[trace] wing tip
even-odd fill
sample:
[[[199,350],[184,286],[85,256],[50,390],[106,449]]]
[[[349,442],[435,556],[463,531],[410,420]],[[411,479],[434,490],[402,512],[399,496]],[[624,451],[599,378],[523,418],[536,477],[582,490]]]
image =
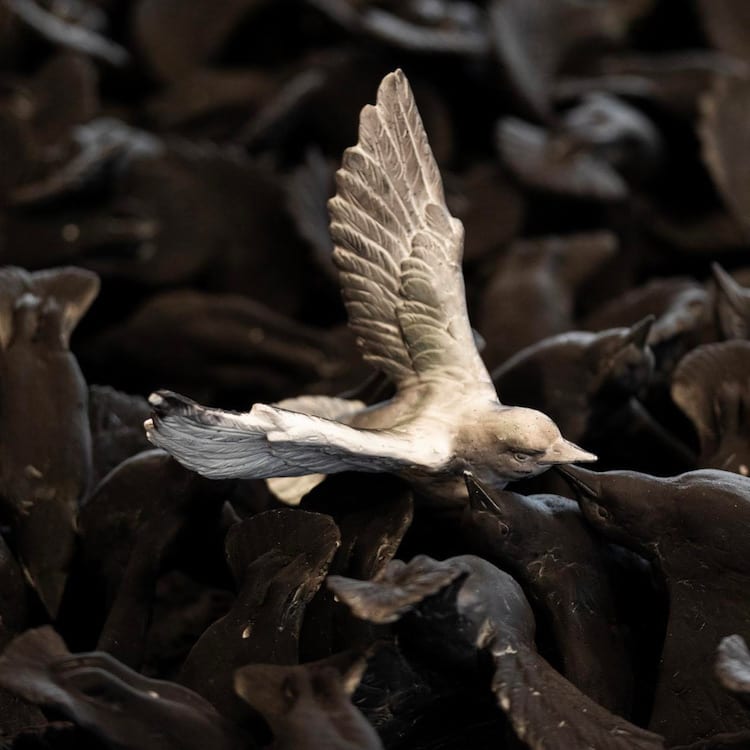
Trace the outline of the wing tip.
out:
[[[378,89],[377,98],[377,105],[381,106],[381,99],[384,103],[389,97],[394,96],[398,97],[407,96],[411,96],[411,90],[409,82],[403,70],[399,67],[384,76]]]
[[[148,398],[148,402],[152,408],[152,416],[162,417],[172,413],[190,411],[194,409],[197,405],[193,400],[168,390],[160,390],[151,393]]]
[[[410,82],[401,68],[397,68],[383,78],[377,90],[376,105],[372,109],[379,113],[389,112],[394,110],[394,103],[398,103],[400,109],[407,111],[417,108]],[[361,112],[363,117],[367,107]]]

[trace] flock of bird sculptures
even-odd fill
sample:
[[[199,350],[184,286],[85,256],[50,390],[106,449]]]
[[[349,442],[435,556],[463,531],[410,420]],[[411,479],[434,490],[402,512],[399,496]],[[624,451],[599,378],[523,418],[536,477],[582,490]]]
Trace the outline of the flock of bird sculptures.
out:
[[[478,555],[457,555],[441,562],[421,554],[407,563],[391,559],[411,516],[399,509],[384,511],[382,524],[390,527],[380,563],[359,578],[329,574],[327,587],[373,635],[384,623],[457,669],[473,671],[489,686],[515,740],[537,750],[750,747],[750,655],[743,639],[750,637],[750,485],[741,436],[746,418],[739,387],[717,379],[715,408],[691,391],[691,363],[683,361],[675,377],[675,402],[698,425],[702,453],[720,457],[727,471],[711,468],[664,479],[629,471],[593,471],[572,465],[597,459],[566,437],[579,441],[588,405],[575,401],[602,385],[599,370],[580,378],[560,417],[500,402],[513,399],[514,381],[541,351],[527,349],[491,377],[480,356],[468,317],[462,272],[463,226],[446,207],[442,181],[406,78],[398,71],[384,77],[375,103],[361,112],[358,143],[345,151],[330,209],[335,262],[351,327],[365,359],[394,387],[392,398],[370,405],[348,398],[301,396],[241,413],[208,408],[167,390],[151,394],[147,438],[187,468],[209,479],[265,479],[279,500],[292,506],[319,494],[324,476],[348,471],[393,474],[408,482],[424,503],[459,518]],[[0,685],[34,703],[53,708],[96,730],[112,745],[148,732],[148,720],[123,719],[134,706],[168,734],[179,724],[179,738],[158,747],[240,748],[247,739],[236,729],[247,703],[265,718],[279,748],[305,747],[376,750],[382,741],[349,700],[365,669],[361,655],[299,665],[277,653],[272,667],[249,658],[240,641],[299,614],[317,591],[342,540],[334,523],[305,503],[305,510],[281,508],[230,526],[226,555],[240,593],[228,613],[206,631],[189,654],[179,686],[141,676],[110,656],[128,648],[123,639],[111,638],[111,649],[74,656],[51,628],[32,630],[10,642],[0,658]],[[68,336],[97,293],[96,277],[83,271],[29,274],[18,270],[3,272],[4,300],[15,300],[0,328],[5,378],[26,378],[32,366],[59,370],[58,386],[69,399],[80,399]],[[2,456],[25,469],[23,481],[3,489],[23,506],[17,517],[18,554],[52,614],[62,599],[66,561],[71,558],[78,486],[60,487],[55,468],[34,466],[35,441],[49,439],[70,449],[59,461],[68,485],[81,454],[72,426],[61,422],[18,441]],[[608,572],[614,556],[658,571],[669,600],[661,655],[655,668],[648,730],[620,717],[633,715],[633,679]],[[645,343],[653,318],[631,328],[562,337],[567,347],[595,348],[607,365],[608,388],[637,389],[640,369],[654,365]],[[505,489],[508,483],[533,478],[553,467],[565,477],[578,501],[551,494],[519,494]],[[747,299],[732,278],[717,268],[726,326],[736,325]],[[280,560],[280,540],[298,533],[284,524],[289,513],[301,519],[318,544]],[[55,413],[51,403],[8,401],[2,412]],[[560,662],[553,667],[542,655],[537,630],[557,644]],[[53,548],[43,571],[26,562],[34,544]],[[117,704],[120,718],[104,731],[98,713]],[[732,417],[738,424],[728,445],[719,423]],[[106,709],[85,691],[94,682],[109,701]],[[163,512],[176,513],[193,491],[186,479],[184,496]],[[205,678],[209,659],[222,663],[215,680]],[[155,567],[163,541],[149,536]],[[265,570],[267,590],[246,571]],[[110,618],[133,616],[115,601]],[[42,360],[31,355],[43,341],[49,350]],[[168,472],[162,453],[151,459]],[[123,464],[121,482],[132,482]],[[215,482],[217,499],[226,484]]]

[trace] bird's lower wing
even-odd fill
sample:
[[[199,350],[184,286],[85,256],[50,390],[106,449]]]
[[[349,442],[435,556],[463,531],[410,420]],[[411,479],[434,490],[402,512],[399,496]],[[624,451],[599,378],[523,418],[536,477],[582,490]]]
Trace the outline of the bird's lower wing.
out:
[[[207,408],[174,393],[161,391],[151,396],[152,418],[145,423],[148,439],[155,445],[165,450],[184,466],[210,478],[264,478],[286,476],[301,476],[314,473],[335,473],[350,470],[373,472],[397,472],[416,465],[426,468],[415,456],[411,441],[387,431],[358,430],[332,420],[294,412],[263,404],[256,404],[249,413],[241,413]]]

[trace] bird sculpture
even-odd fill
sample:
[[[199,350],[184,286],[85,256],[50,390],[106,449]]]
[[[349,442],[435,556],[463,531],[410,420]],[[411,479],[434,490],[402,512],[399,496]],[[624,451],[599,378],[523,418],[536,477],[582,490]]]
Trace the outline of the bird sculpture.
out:
[[[628,548],[650,561],[666,588],[669,603],[668,615],[648,729],[664,736],[669,747],[691,743],[722,733],[750,732],[750,716],[713,675],[717,646],[725,635],[736,634],[750,638],[750,560],[746,552],[750,544],[750,479],[739,474],[714,469],[691,471],[672,477],[657,477],[633,471],[592,472],[579,467],[566,467],[561,470],[575,494],[584,516],[594,530],[610,541]]]
[[[523,495],[508,491],[488,491],[467,472],[466,478],[469,500],[462,513],[462,531],[473,551],[512,575],[521,586],[554,641],[560,671],[571,683],[601,706],[621,716],[628,716],[632,704],[633,677],[624,633],[617,620],[616,602],[610,581],[612,553],[586,522],[576,502],[566,497],[549,494]]]
[[[494,488],[541,473],[553,465],[596,460],[595,456],[564,439],[554,421],[537,410],[502,405],[476,347],[468,317],[462,272],[463,225],[448,212],[440,175],[405,75],[399,69],[383,78],[375,103],[361,110],[358,144],[346,150],[336,178],[338,192],[329,203],[334,254],[350,323],[365,359],[394,381],[396,392],[392,399],[369,407],[340,399],[307,396],[283,402],[283,407],[256,403],[247,414],[207,408],[171,392],[160,391],[151,395],[152,417],[144,423],[151,443],[167,451],[182,464],[209,478],[303,477],[351,470],[398,473],[429,497],[448,502],[463,502],[467,496],[462,473],[469,468],[479,480]],[[298,503],[300,494],[290,491],[281,499]]]
[[[12,531],[14,548],[26,576],[52,618],[57,616],[75,553],[77,508],[86,496],[91,484],[91,439],[86,382],[69,344],[73,331],[99,293],[99,277],[86,270],[70,267],[31,272],[10,265],[0,270],[0,466],[0,516]]]
[[[415,644],[425,661],[438,658],[444,663],[450,663],[457,680],[464,674],[476,674],[481,663],[482,677],[477,683],[490,688],[522,747],[534,750],[664,750],[664,742],[657,734],[643,729],[612,713],[584,694],[550,665],[537,651],[535,617],[521,586],[511,575],[476,555],[463,555],[437,561],[425,555],[418,555],[408,563],[393,559],[375,579],[365,581],[330,575],[327,586],[355,617],[377,624],[396,623],[398,642]],[[494,672],[490,679],[487,673],[488,667]]]

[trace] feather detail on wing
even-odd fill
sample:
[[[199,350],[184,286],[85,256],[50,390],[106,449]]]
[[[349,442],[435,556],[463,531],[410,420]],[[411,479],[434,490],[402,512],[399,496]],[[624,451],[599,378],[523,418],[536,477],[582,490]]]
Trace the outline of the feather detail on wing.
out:
[[[334,259],[339,271],[350,326],[357,334],[364,358],[393,378],[401,389],[429,380],[455,380],[484,383],[494,397],[494,387],[477,351],[469,324],[461,266],[463,247],[463,228],[461,222],[451,216],[446,206],[441,179],[406,77],[400,70],[386,76],[379,89],[376,106],[367,105],[361,112],[358,145],[345,150],[342,167],[337,173],[337,195],[328,203],[332,218],[331,231],[335,244]]]
[[[335,473],[350,470],[370,472],[396,472],[415,465],[414,459],[410,460],[411,442],[387,431],[359,430],[331,420],[286,410],[263,404],[256,404],[248,414],[205,408],[190,400],[167,391],[161,391],[149,397],[153,410],[152,418],[145,423],[148,438],[155,445],[165,450],[184,466],[210,478],[264,478],[284,476],[301,476],[314,473]]]
[[[343,421],[367,407],[364,401],[356,399],[350,399],[320,395],[304,395],[300,396],[287,398],[271,404],[277,408],[332,420]]]
[[[349,417],[366,408],[366,404],[362,401],[317,395],[310,395],[285,399],[273,405],[279,408],[339,421],[344,421]],[[287,505],[298,505],[304,496],[324,480],[326,475],[319,473],[293,477],[274,477],[266,480],[267,485],[272,494]]]
[[[420,233],[414,237],[411,255],[401,263],[401,301],[397,308],[398,322],[414,368],[422,381],[435,378],[462,381],[470,380],[489,385],[494,398],[494,388],[478,353],[475,336],[468,323],[460,261],[445,261],[435,265],[439,243],[432,234]],[[463,307],[463,316],[455,311]]]

